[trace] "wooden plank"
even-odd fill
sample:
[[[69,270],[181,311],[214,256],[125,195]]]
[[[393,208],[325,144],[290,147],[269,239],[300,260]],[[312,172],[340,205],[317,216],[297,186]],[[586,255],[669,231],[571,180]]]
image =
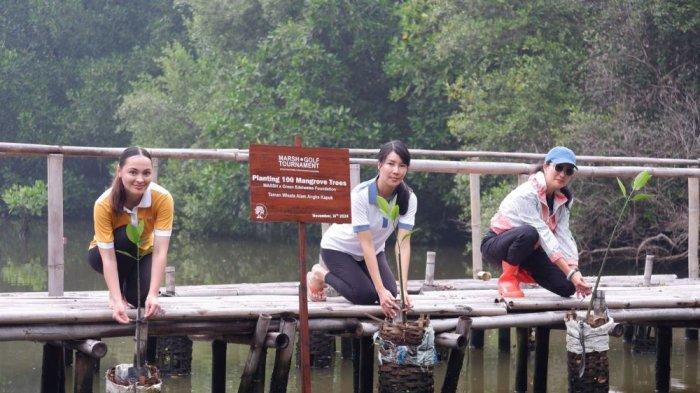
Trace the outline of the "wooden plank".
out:
[[[63,156],[59,154],[52,154],[48,156],[47,166],[48,170],[47,178],[48,180],[48,292],[50,296],[59,296],[63,295],[64,285],[64,246],[63,241],[64,237],[63,228]]]

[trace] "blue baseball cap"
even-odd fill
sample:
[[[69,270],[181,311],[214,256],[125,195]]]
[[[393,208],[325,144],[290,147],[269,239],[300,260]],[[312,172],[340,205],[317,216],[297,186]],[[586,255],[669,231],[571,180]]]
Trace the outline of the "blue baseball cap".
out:
[[[576,163],[576,157],[573,151],[568,148],[561,146],[556,146],[549,151],[545,157],[545,162],[551,162],[556,165],[561,163],[570,164],[577,168]]]

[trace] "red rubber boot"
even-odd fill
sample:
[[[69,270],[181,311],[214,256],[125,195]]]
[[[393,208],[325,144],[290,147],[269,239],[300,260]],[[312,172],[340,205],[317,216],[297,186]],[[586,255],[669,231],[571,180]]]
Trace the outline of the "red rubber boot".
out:
[[[499,294],[503,297],[517,298],[524,297],[524,294],[520,288],[520,281],[518,277],[519,268],[504,261],[502,261],[503,273],[498,280],[498,286]]]

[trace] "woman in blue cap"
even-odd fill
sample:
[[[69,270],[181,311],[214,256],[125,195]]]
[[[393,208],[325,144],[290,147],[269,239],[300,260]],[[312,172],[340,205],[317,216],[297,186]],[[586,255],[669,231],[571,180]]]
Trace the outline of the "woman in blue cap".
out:
[[[503,272],[498,282],[499,293],[504,297],[523,297],[520,282],[536,282],[541,286],[563,297],[568,297],[576,293],[584,297],[591,293],[591,287],[584,279],[578,269],[578,254],[577,247],[569,228],[570,207],[573,200],[573,195],[567,186],[577,170],[575,154],[569,148],[558,146],[550,150],[545,157],[543,165],[524,183],[508,194],[501,203],[498,211],[491,220],[490,230],[483,239],[481,250],[485,261],[492,263],[502,262]]]

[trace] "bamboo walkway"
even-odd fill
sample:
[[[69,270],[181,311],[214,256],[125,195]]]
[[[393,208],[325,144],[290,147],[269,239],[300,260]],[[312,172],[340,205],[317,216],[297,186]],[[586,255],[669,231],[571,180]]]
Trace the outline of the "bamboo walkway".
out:
[[[496,279],[486,281],[467,279],[463,280],[436,280],[432,286],[424,286],[418,281],[411,281],[409,287],[414,305],[411,315],[430,314],[438,330],[447,331],[455,329],[457,317],[471,317],[473,328],[498,328],[528,326],[556,325],[563,322],[563,312],[572,309],[586,310],[588,299],[562,298],[543,289],[532,286],[524,288],[525,297],[517,299],[500,299],[496,290]],[[235,322],[228,331],[235,335],[236,324],[247,327],[246,320],[253,324],[260,314],[268,314],[274,319],[298,314],[297,282],[280,283],[239,284],[177,287],[176,296],[160,298],[163,313],[151,319],[154,333],[179,329],[177,324],[191,323],[192,330],[199,326],[206,333],[208,322],[218,330],[227,322]],[[107,291],[86,291],[82,292],[66,292],[62,297],[50,297],[44,292],[0,293],[0,341],[17,340],[78,339],[116,335],[130,335],[134,327],[123,329],[113,322],[107,307]],[[692,326],[700,323],[700,280],[676,279],[674,275],[656,275],[649,286],[642,286],[642,276],[614,276],[604,278],[602,284],[608,307],[617,322],[653,323],[677,321],[680,325]],[[309,302],[309,314],[312,330],[349,330],[348,322],[357,333],[363,333],[362,325],[372,333],[371,325],[377,322],[370,317],[382,317],[379,305],[352,305],[341,297],[330,297],[324,302]],[[200,332],[182,328],[189,334],[200,334]],[[135,318],[136,310],[129,310],[130,318]],[[45,338],[42,332],[54,332]],[[175,324],[172,329],[167,329],[168,324]]]

